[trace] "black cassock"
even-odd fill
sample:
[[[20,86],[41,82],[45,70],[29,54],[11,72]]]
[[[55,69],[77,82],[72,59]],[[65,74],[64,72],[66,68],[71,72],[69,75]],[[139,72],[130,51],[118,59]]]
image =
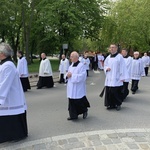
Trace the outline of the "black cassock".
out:
[[[19,140],[23,138],[26,138],[28,135],[27,123],[26,116],[26,111],[25,113],[16,115],[0,116],[0,143],[6,142],[9,141]]]
[[[39,79],[37,84],[37,88],[47,87],[48,88],[52,88],[54,86],[53,77],[51,76],[47,76],[43,77],[39,76]]]
[[[123,86],[114,87],[110,87],[106,86],[105,89],[105,106],[107,107],[111,106],[109,107],[113,107],[120,106],[121,105],[123,100],[122,95],[122,88]]]
[[[90,107],[90,105],[85,95],[84,97],[83,97],[79,99],[73,99],[69,98],[69,103],[68,108],[70,117],[73,118],[78,118],[78,115],[82,114],[88,111],[87,107]]]
[[[24,78],[20,78],[22,84],[23,90],[24,92],[28,90],[29,89],[31,89],[28,77],[22,77]]]

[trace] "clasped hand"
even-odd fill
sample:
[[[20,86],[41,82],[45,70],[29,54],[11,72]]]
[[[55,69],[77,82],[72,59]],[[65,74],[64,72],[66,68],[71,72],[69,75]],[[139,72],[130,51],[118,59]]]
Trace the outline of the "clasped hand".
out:
[[[70,72],[69,73],[68,71],[67,76],[69,79],[72,75],[72,73]]]

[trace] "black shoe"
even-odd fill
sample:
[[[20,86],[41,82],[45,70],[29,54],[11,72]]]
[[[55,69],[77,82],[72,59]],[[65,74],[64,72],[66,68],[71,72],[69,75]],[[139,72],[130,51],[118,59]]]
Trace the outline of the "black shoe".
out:
[[[107,108],[108,110],[116,108],[116,106],[107,106]]]
[[[134,90],[132,93],[133,94],[135,94]]]
[[[117,106],[116,109],[118,112],[121,108],[121,106]]]
[[[37,87],[37,89],[41,89],[41,87]]]
[[[83,113],[83,119],[86,119],[88,115],[88,112],[87,111]]]
[[[74,118],[69,117],[67,118],[68,122],[70,120],[77,120],[79,118]]]

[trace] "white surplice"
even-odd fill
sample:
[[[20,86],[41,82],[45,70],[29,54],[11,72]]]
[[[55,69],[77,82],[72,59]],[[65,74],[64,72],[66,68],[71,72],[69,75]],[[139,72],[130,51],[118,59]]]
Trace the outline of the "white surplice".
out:
[[[67,97],[70,98],[75,99],[79,99],[86,95],[86,71],[84,65],[80,62],[77,66],[73,67],[73,62],[69,67],[68,72],[71,72],[72,73],[72,77],[70,78],[68,78],[67,87]]]
[[[124,59],[126,66],[127,69],[126,72],[127,73],[129,78],[124,81],[125,82],[129,82],[131,78],[131,71],[132,57],[130,56],[126,58],[124,58]]]
[[[147,67],[149,67],[150,63],[150,57],[148,56],[143,56],[142,59],[144,68]]]
[[[81,63],[83,63],[84,66],[86,70],[89,70],[90,61],[89,58],[82,58]]]
[[[105,59],[104,64],[104,71],[106,75],[105,82],[105,86],[114,87],[121,86],[123,85],[123,81],[128,78],[129,78],[127,74],[126,73],[127,68],[126,67],[125,62],[122,55],[120,54],[118,54],[114,57],[109,57],[112,55],[110,55]],[[111,70],[106,72],[107,68],[111,68]]]
[[[18,72],[13,62],[9,61],[8,61],[0,65],[0,105],[0,116],[15,115],[24,113],[27,108],[26,103],[25,97],[24,94],[20,80]]]
[[[53,75],[51,65],[50,60],[46,58],[47,59],[42,59],[40,64],[39,71],[39,76],[44,77],[52,76]]]
[[[19,77],[28,77],[28,69],[27,62],[25,57],[20,58],[22,59],[18,59],[17,68],[19,75]]]
[[[69,61],[66,57],[65,60],[61,59],[59,67],[60,74],[64,74],[68,71],[69,65]]]
[[[140,80],[141,76],[145,76],[145,72],[142,59],[140,58],[136,59],[132,58],[131,73],[131,79],[138,80]]]
[[[98,68],[100,69],[104,69],[103,65],[104,57],[104,56],[99,54],[97,57],[98,57]]]

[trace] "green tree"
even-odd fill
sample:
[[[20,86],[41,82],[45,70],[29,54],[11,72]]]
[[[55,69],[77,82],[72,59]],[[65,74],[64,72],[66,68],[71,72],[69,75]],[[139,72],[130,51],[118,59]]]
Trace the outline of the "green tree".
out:
[[[45,45],[47,41],[53,41],[57,40],[58,41],[53,44],[50,42],[51,46],[48,47],[56,47],[60,49],[62,49],[62,44],[64,43],[68,43],[70,49],[74,49],[74,45],[73,41],[76,40],[84,38],[97,39],[99,39],[99,30],[100,30],[102,26],[101,25],[104,18],[105,7],[106,1],[100,0],[82,0],[78,1],[74,0],[70,0],[52,1],[54,0],[48,1],[44,0],[39,3],[39,8],[37,9],[39,16],[38,24],[39,23],[43,25],[41,26],[40,26],[43,30],[42,34],[43,36],[39,43],[43,48],[43,44]]]
[[[0,16],[0,17],[2,21],[0,23],[0,36],[2,40],[2,42],[9,42],[12,47],[14,51],[14,60],[16,60],[16,52],[19,45],[20,34],[22,25],[20,14],[20,5],[19,0],[5,0],[0,2],[0,8],[2,12]]]
[[[116,1],[115,4],[113,2],[113,7],[110,11],[104,24],[102,32],[103,41],[106,41],[106,43],[112,42],[116,43],[120,43],[123,47],[131,48],[136,50],[145,51],[150,49],[150,22],[149,17],[150,11],[149,6],[150,8],[150,2],[147,0],[119,0],[121,1]]]
[[[74,50],[74,49],[79,47],[81,49],[83,45],[82,41],[85,39],[88,39],[89,47],[91,48],[101,40],[99,32],[102,28],[102,23],[105,17],[105,13],[107,9],[107,0],[47,0],[4,0],[0,2],[0,6],[1,12],[0,17],[2,21],[0,23],[0,35],[1,41],[5,42],[9,42],[14,50],[15,54],[18,49],[24,50],[27,59],[29,63],[29,55],[35,53],[39,53],[44,52],[49,53],[53,53],[56,51],[61,50],[62,54],[62,44],[67,43],[69,44],[69,48],[65,52]],[[16,60],[16,55],[14,55],[14,59]],[[94,42],[90,43],[89,39]],[[82,42],[75,42],[80,41]]]

